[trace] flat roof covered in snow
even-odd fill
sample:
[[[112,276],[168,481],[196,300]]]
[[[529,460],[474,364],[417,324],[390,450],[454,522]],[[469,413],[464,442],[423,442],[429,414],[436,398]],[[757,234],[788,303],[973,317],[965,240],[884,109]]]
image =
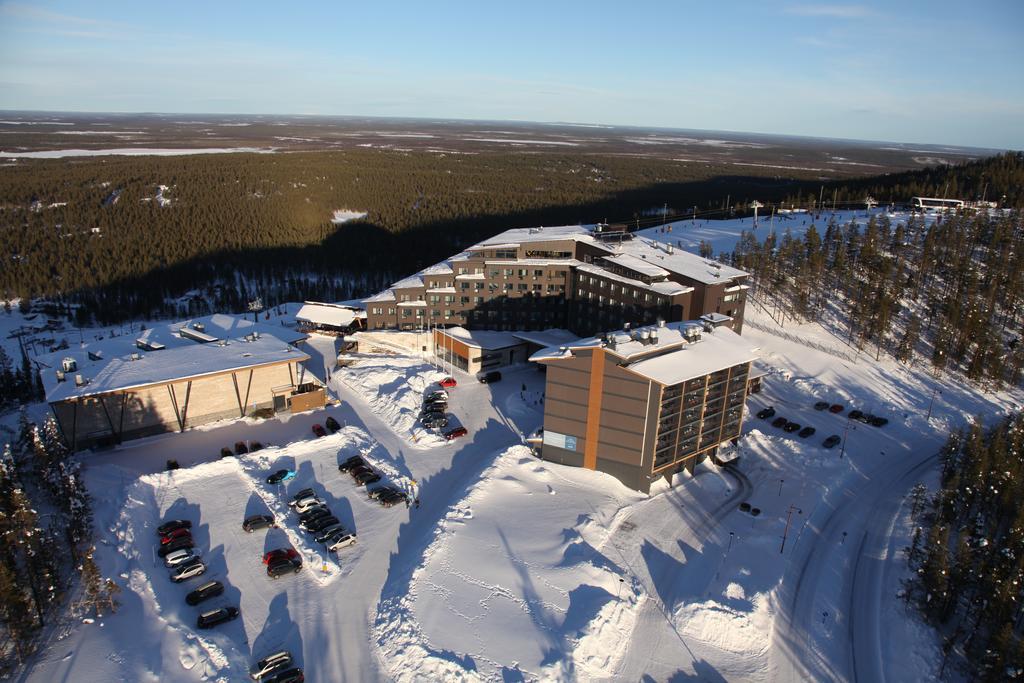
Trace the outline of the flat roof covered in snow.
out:
[[[640,237],[605,246],[612,249],[616,255],[627,255],[661,268],[705,284],[714,284],[728,281],[734,278],[748,276],[746,272],[707,258],[644,237]]]
[[[462,327],[452,327],[436,330],[439,332],[471,347],[487,350],[493,350],[517,346],[523,343],[514,333],[484,330],[468,330]]]
[[[296,315],[296,320],[314,324],[335,327],[349,327],[356,318],[365,317],[365,311],[357,310],[347,306],[313,302],[305,302]]]
[[[712,332],[705,332],[699,342],[687,343],[674,350],[651,358],[643,359],[625,366],[626,370],[635,373],[664,385],[672,385],[756,360],[757,356],[743,339],[729,328],[717,328]]]
[[[513,228],[478,243],[469,250],[478,250],[486,248],[514,248],[523,243],[534,242],[573,240],[590,242],[595,241],[589,229],[579,225],[570,225],[568,226],[521,228]]]

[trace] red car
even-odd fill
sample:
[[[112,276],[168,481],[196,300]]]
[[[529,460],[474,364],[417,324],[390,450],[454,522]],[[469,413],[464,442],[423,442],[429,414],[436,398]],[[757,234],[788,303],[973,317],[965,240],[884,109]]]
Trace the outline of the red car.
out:
[[[169,543],[173,540],[179,538],[191,537],[191,530],[188,528],[179,528],[171,531],[161,537],[161,544],[165,545]]]
[[[844,406],[840,404],[834,404],[829,407],[829,412],[836,414],[840,413],[844,410]]]
[[[263,558],[263,562],[266,566],[272,561],[278,559],[287,559],[291,560],[299,558],[299,553],[293,548],[280,548],[266,553]]]
[[[457,386],[457,383],[455,379],[451,377],[446,377],[440,381],[439,385],[444,388],[451,388]]]
[[[318,424],[314,424],[312,427],[312,430],[316,437],[318,438],[326,436],[326,431],[322,425]]]
[[[465,436],[468,432],[467,428],[459,426],[455,428],[448,431],[443,434],[446,439],[450,441],[461,436]]]

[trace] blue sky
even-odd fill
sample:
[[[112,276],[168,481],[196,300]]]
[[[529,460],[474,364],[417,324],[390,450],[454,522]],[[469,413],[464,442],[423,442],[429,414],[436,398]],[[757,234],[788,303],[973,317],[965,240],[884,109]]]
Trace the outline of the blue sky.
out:
[[[1023,149],[1024,137],[1024,1],[956,2],[946,0],[850,3],[713,1],[709,2],[574,2],[517,0],[513,2],[353,2],[348,0],[262,3],[209,0],[205,2],[0,2],[0,108],[77,111],[319,114],[578,122],[741,131]]]

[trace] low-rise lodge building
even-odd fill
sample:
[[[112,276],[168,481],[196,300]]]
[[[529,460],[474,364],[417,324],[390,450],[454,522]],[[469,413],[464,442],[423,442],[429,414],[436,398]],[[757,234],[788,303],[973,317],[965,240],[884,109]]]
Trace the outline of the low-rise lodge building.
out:
[[[692,472],[694,465],[717,450],[720,444],[740,436],[751,364],[758,357],[751,345],[726,325],[716,326],[706,321],[660,323],[652,326],[622,330],[547,348],[533,354],[530,360],[546,366],[545,410],[541,454],[544,459],[609,473],[634,490],[648,492],[653,480],[662,475],[669,479],[684,468]]]
[[[73,450],[116,444],[130,439],[192,427],[227,418],[243,417],[257,410],[300,412],[325,405],[325,393],[321,384],[302,365],[310,357],[294,345],[307,337],[288,328],[259,324],[229,315],[215,315],[148,328],[138,335],[107,337],[37,358],[47,400],[69,447]]]
[[[295,316],[300,331],[332,335],[342,335],[352,333],[364,329],[366,318],[365,310],[349,305],[306,301]]]

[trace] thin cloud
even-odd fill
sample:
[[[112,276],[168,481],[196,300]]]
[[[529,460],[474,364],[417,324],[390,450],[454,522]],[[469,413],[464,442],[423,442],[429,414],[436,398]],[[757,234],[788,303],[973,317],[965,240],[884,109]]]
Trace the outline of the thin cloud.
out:
[[[0,6],[0,14],[21,19],[94,26],[106,23],[98,20],[72,15],[58,13],[19,3],[7,3]]]
[[[874,12],[869,8],[863,5],[804,4],[790,6],[785,9],[785,13],[801,16],[834,18],[839,19],[855,19],[873,16]]]

